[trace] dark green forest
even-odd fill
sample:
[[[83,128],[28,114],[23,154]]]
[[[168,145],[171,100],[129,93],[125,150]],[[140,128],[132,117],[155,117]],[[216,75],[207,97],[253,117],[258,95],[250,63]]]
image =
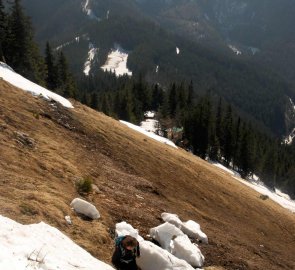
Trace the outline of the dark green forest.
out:
[[[74,98],[91,107],[117,119],[127,120],[138,125],[144,118],[144,112],[150,110],[157,111],[157,117],[161,123],[170,123],[170,127],[183,127],[183,138],[182,147],[205,159],[216,161],[233,168],[245,177],[255,173],[271,188],[278,187],[295,198],[295,147],[282,144],[280,139],[266,128],[283,129],[281,117],[284,113],[280,104],[285,102],[282,93],[289,90],[287,85],[271,72],[259,70],[259,67],[251,67],[246,64],[219,56],[204,49],[201,54],[192,43],[178,40],[152,24],[147,28],[151,30],[136,36],[131,29],[140,28],[140,22],[134,24],[129,18],[112,21],[98,24],[92,30],[101,34],[110,33],[106,38],[95,41],[106,55],[108,47],[115,39],[131,51],[128,67],[135,71],[133,77],[123,76],[118,78],[112,73],[100,70],[89,76],[75,75],[71,74],[68,61],[63,50],[54,51],[48,41],[42,53],[34,40],[34,33],[30,19],[26,16],[19,0],[13,1],[8,9],[4,8],[3,1],[0,0],[0,58],[20,74],[66,97]],[[244,114],[237,108],[240,103],[244,111],[249,111],[265,124],[265,126]],[[156,63],[161,67],[160,75],[150,71]],[[181,53],[176,56],[175,49],[175,42],[180,45]],[[156,84],[149,78],[160,76]],[[221,91],[226,92],[227,98],[221,98]],[[182,72],[176,69],[176,65],[182,67]],[[127,40],[125,31],[130,31]],[[157,42],[161,35],[161,43]],[[271,112],[264,108],[272,108]],[[138,46],[138,39],[142,45]]]

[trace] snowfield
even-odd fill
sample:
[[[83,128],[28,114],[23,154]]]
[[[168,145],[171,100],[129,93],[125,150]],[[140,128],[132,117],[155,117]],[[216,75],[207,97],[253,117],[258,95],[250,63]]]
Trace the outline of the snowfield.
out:
[[[127,64],[128,54],[124,52],[118,48],[118,49],[111,51],[108,56],[106,63],[101,67],[104,71],[110,71],[115,73],[117,77],[118,76],[122,76],[125,75],[132,76],[132,72],[127,68]]]
[[[92,256],[82,248],[75,244],[72,240],[55,228],[48,225],[42,222],[38,224],[27,225],[23,225],[0,215],[0,270],[49,270],[53,269],[72,270],[82,269],[93,270],[113,270],[115,269],[105,263],[98,260]]]
[[[37,96],[41,95],[42,96],[46,99],[53,100],[61,104],[65,107],[69,108],[73,108],[72,104],[66,99],[61,96],[50,91],[45,88],[40,86],[35,83],[32,82],[15,72],[9,66],[2,62],[0,62],[0,77],[11,84],[25,91],[32,93],[32,94]]]

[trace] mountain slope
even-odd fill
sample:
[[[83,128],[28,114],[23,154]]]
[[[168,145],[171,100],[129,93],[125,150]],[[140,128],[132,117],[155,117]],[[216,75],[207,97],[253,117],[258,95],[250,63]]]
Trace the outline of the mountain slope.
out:
[[[41,1],[25,0],[24,4],[36,25],[37,36],[42,45],[48,40],[57,47],[62,48],[70,61],[70,66],[77,76],[81,76],[88,58],[88,50],[95,48],[95,53],[89,67],[89,75],[95,75],[97,70],[105,64],[109,52],[119,44],[125,50],[129,53],[127,65],[135,76],[143,75],[149,82],[167,85],[173,81],[195,81],[195,89],[198,94],[210,91],[215,96],[220,96],[237,108],[251,120],[255,119],[266,129],[277,136],[289,134],[295,124],[293,119],[288,116],[289,97],[294,100],[295,96],[294,88],[284,81],[282,77],[275,74],[272,70],[239,55],[234,55],[229,49],[222,31],[224,27],[218,19],[223,14],[223,23],[229,27],[228,23],[237,24],[237,16],[232,15],[240,7],[233,4],[234,0],[228,1],[223,5],[217,1],[206,2],[182,1],[123,1],[115,0],[109,1],[101,0],[83,1],[73,0],[66,2],[60,1]],[[187,32],[197,36],[207,35],[204,42],[196,42],[195,38],[182,34]],[[217,18],[208,21],[205,15]],[[49,14],[49,20],[45,19],[44,13]],[[68,16],[71,20],[64,20]]]
[[[229,175],[187,152],[161,144],[131,130],[114,120],[73,101],[74,109],[67,109],[56,103],[52,103],[18,89],[0,79],[0,153],[0,186],[1,214],[25,223],[37,222],[43,220],[59,228],[78,243],[100,259],[109,262],[113,246],[113,229],[117,221],[125,220],[140,230],[143,236],[151,226],[158,225],[161,212],[165,211],[182,214],[181,219],[191,219],[199,221],[209,238],[209,246],[200,246],[206,258],[206,265],[222,266],[229,269],[293,269],[295,218],[293,214],[269,200],[261,200],[258,194],[237,182]],[[70,210],[69,202],[78,195],[74,184],[76,180],[86,176],[91,177],[99,189],[85,197],[93,202],[101,213],[102,219],[92,222],[81,219]],[[63,217],[68,214],[72,216],[73,226],[68,226]]]

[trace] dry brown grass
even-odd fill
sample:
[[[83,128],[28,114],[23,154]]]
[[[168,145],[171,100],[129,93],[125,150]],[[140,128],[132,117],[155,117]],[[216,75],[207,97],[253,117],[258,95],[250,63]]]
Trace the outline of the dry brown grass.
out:
[[[210,244],[201,248],[206,258],[206,265],[220,267],[227,269],[294,269],[295,239],[295,216],[270,200],[261,200],[258,193],[240,184],[229,175],[187,152],[161,144],[131,130],[113,119],[75,102],[73,110],[69,110],[17,89],[5,82],[0,80],[0,188],[1,214],[26,224],[38,222],[42,220],[57,227],[99,259],[109,262],[113,247],[113,232],[115,223],[124,220],[138,228],[143,236],[147,233],[149,228],[159,224],[161,212],[167,211],[179,214],[182,220],[191,219],[198,221],[208,235]],[[100,190],[86,195],[87,200],[95,204],[103,217],[97,221],[85,221],[73,213],[69,205],[72,199],[79,196],[75,187],[75,181],[84,177],[90,177]],[[72,215],[73,226],[66,225],[64,215]],[[32,145],[22,140],[20,133],[31,139]]]

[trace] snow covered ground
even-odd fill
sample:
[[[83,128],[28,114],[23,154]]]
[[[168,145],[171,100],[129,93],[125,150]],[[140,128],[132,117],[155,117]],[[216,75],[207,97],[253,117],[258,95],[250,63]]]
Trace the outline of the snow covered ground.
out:
[[[65,47],[75,43],[79,43],[81,39],[88,39],[87,35],[83,34],[85,35],[78,36],[73,39],[70,41],[64,43],[60,45],[55,48],[56,51],[60,50]]]
[[[48,225],[42,222],[38,224],[27,225],[23,225],[0,215],[0,270],[49,270],[53,269],[72,270],[82,269],[93,270],[115,270],[112,267],[96,259],[83,249],[74,243],[72,240],[55,228]]]
[[[128,54],[118,48],[115,50],[111,51],[109,55],[108,56],[106,63],[101,67],[104,71],[111,71],[115,73],[117,77],[118,76],[122,76],[125,75],[132,76],[132,72],[127,68],[127,64]]]
[[[241,55],[242,53],[239,49],[234,46],[229,44],[228,47],[237,55]]]
[[[89,48],[88,57],[84,65],[84,71],[83,71],[86,76],[89,76],[89,71],[90,73],[92,63],[95,58],[95,57],[97,54],[99,49],[94,47],[94,44],[90,43],[89,44]]]
[[[19,88],[24,90],[25,91],[30,92],[34,95],[38,96],[40,95],[47,99],[51,100],[50,99],[60,103],[61,104],[65,107],[69,108],[73,108],[72,104],[66,99],[57,94],[54,93],[50,91],[45,88],[38,85],[32,82],[15,72],[9,66],[2,62],[0,62],[0,77],[6,81]]]
[[[286,194],[282,193],[279,189],[275,189],[275,191],[273,191],[268,188],[261,183],[257,177],[256,175],[253,180],[254,181],[248,181],[241,178],[238,173],[234,171],[227,168],[221,164],[219,163],[212,163],[213,165],[218,167],[223,170],[231,174],[233,178],[255,190],[261,194],[266,195],[272,200],[279,204],[283,207],[289,210],[294,213],[295,213],[295,201],[290,199],[290,197]]]
[[[159,136],[152,132],[149,132],[144,129],[140,127],[125,121],[120,120],[121,123],[128,126],[128,127],[141,133],[151,138],[160,142],[171,146],[177,148],[177,147],[173,142],[166,138]]]
[[[137,230],[130,225],[125,222],[120,223],[116,224],[116,234],[120,236],[128,234],[134,237],[139,241],[141,254],[139,258],[137,258],[137,263],[140,268],[144,270],[189,270],[198,269],[191,266],[185,259],[181,259],[177,257],[168,251],[160,247],[149,241],[145,241],[139,234]],[[194,257],[197,246],[191,244],[190,240],[186,241],[183,246],[183,242],[179,243],[181,241],[176,241],[173,246],[171,252],[175,253],[190,259],[190,260]],[[157,231],[157,235],[165,242],[170,242],[170,238],[169,240],[170,234],[164,229],[160,231]],[[177,228],[173,225],[170,226],[173,227],[177,230]],[[173,244],[174,240],[170,243]]]
[[[100,21],[100,19],[98,18],[90,7],[90,0],[85,0],[83,4],[82,2],[82,9],[84,13],[86,13],[87,16],[91,19],[97,20]]]

